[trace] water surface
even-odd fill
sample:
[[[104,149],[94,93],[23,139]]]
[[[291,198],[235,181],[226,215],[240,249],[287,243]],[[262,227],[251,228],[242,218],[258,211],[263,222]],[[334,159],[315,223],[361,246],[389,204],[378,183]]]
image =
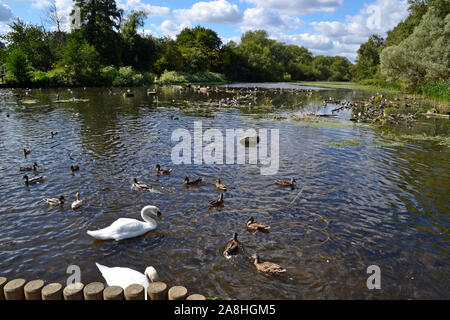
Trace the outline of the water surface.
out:
[[[321,90],[311,94],[303,93],[265,91],[255,98],[242,99],[236,106],[218,108],[218,100],[235,97],[231,87],[206,95],[190,91],[181,92],[170,88],[160,89],[157,100],[146,96],[144,88],[134,88],[135,98],[127,99],[122,96],[124,89],[92,88],[86,89],[34,89],[26,95],[24,90],[1,90],[0,96],[0,274],[9,278],[42,279],[64,283],[67,277],[66,268],[73,263],[80,266],[84,283],[101,280],[101,276],[94,263],[131,268],[143,272],[150,264],[157,269],[162,280],[171,285],[183,284],[191,291],[214,297],[241,299],[411,299],[449,299],[449,204],[450,152],[447,146],[430,141],[400,141],[387,137],[382,130],[350,122],[351,112],[345,111],[325,122],[294,121],[290,115],[330,114],[335,105],[322,106],[322,100],[329,97],[351,100],[366,98],[373,93],[347,90]],[[171,164],[172,131],[183,128],[193,132],[194,120],[203,122],[203,130],[214,127],[224,133],[229,128],[280,129],[280,170],[277,176],[262,176],[257,165],[175,165]],[[150,204],[158,206],[164,215],[157,230],[137,238],[120,241],[96,241],[85,232],[106,227],[120,217],[140,219],[140,208]],[[412,127],[399,124],[394,133],[421,130],[429,135],[448,135],[448,120],[417,121]],[[262,259],[277,263],[289,270],[284,277],[269,277],[258,272],[247,258],[257,251]],[[45,176],[45,184],[24,187],[19,167],[39,163],[39,174]],[[379,265],[382,273],[382,290],[368,291],[366,268],[371,265]],[[234,232],[238,232],[242,247],[241,255],[227,261],[221,254]],[[228,188],[223,209],[210,210],[207,203],[219,195],[214,183],[218,176]],[[245,222],[250,216],[273,227],[268,234],[246,232]],[[134,177],[152,185],[160,193],[142,193],[131,189],[131,181]],[[41,198],[64,195],[69,202],[61,208],[50,209]],[[275,186],[274,180],[296,178],[298,186],[293,190]],[[82,209],[73,212],[69,206],[78,190],[86,202]],[[203,178],[204,184],[187,189],[182,182],[185,176]],[[156,177],[154,167],[156,163],[173,168],[172,175]],[[53,103],[58,92],[62,99],[87,98],[88,102]],[[69,168],[76,163],[81,167],[80,172],[72,174]],[[23,99],[37,99],[37,104],[23,104]],[[22,148],[32,149],[26,160]],[[59,131],[52,140],[50,131]],[[120,140],[112,141],[114,135],[120,135]]]

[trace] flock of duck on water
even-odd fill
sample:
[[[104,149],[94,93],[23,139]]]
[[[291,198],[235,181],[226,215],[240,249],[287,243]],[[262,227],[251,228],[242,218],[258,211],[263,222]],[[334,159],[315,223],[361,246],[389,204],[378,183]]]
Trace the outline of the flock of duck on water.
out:
[[[124,218],[119,218],[109,226],[99,230],[91,231],[87,231],[87,234],[98,240],[120,240],[137,237],[142,235],[157,228],[157,223],[153,218],[162,219],[162,215],[158,207],[149,205],[143,208],[141,212],[142,221],[134,219]],[[146,287],[143,283],[148,283],[158,280],[158,275],[156,271],[153,267],[148,267],[145,271],[145,275],[128,268],[109,268],[96,263],[96,264],[106,281],[108,285],[118,285],[124,288],[130,283],[123,283],[128,276],[135,279],[134,283],[141,283]],[[272,275],[285,273],[286,269],[272,262],[261,262],[258,254],[255,254],[250,257],[258,271]],[[223,254],[228,260],[239,253],[240,243],[237,238],[239,233],[234,233],[232,240],[228,243]],[[268,232],[271,226],[257,221],[251,216],[246,223],[247,229],[253,233],[262,232]],[[221,191],[219,198],[208,202],[211,208],[224,206],[224,193],[227,189],[220,179],[216,179],[216,188]],[[66,200],[62,194],[59,198],[45,198],[42,200],[51,207],[63,206]],[[27,175],[23,176],[24,183],[27,187],[44,182],[44,176],[38,176],[31,178]],[[151,191],[152,187],[134,178],[132,185],[134,189],[142,191]],[[82,207],[84,202],[80,197],[80,192],[76,192],[76,198],[71,205],[72,210],[76,210]],[[158,163],[155,167],[157,176],[166,175],[170,175],[173,169],[163,168]],[[198,185],[203,182],[201,178],[191,179],[185,176],[183,183],[187,186],[191,186]],[[294,188],[296,182],[293,177],[290,181],[276,180],[275,183],[280,186]],[[30,166],[19,167],[21,172],[36,172],[39,165],[35,162]],[[72,165],[70,169],[73,174],[81,170],[78,165]],[[25,160],[32,151],[28,149],[23,150]],[[51,131],[51,138],[54,138],[59,132]],[[120,140],[120,136],[113,136],[112,141]]]

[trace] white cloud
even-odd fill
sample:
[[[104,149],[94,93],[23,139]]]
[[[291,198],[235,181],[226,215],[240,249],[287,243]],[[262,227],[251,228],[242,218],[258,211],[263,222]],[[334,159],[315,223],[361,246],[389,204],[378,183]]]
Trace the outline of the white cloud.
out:
[[[272,33],[271,36],[277,40],[304,46],[309,49],[315,54],[322,55],[335,55],[344,56],[353,61],[357,58],[357,51],[362,43],[366,42],[369,36],[373,34],[378,34],[382,36],[386,36],[386,32],[393,28],[408,15],[408,5],[406,0],[377,0],[370,4],[364,4],[359,13],[353,16],[347,16],[345,22],[333,21],[328,21],[312,22],[315,33],[311,32],[298,34]]]
[[[243,16],[239,9],[237,5],[231,4],[225,0],[216,0],[218,1],[202,2],[198,2],[193,5],[191,9],[180,9],[174,10],[175,15],[179,21],[194,21],[211,23],[222,24],[235,24],[241,22]]]
[[[2,23],[9,22],[13,17],[14,16],[12,11],[6,4],[0,3],[0,23]]]
[[[284,14],[294,16],[305,15],[314,12],[333,12],[339,7],[343,5],[343,0],[243,0],[247,2],[255,4],[258,7],[276,11]]]
[[[287,31],[291,31],[299,28],[302,23],[298,18],[285,15],[281,16],[274,12],[267,10],[263,8],[248,8],[244,13],[243,21],[240,26],[241,31],[245,32],[249,30],[264,29],[268,31],[277,31],[282,30]]]
[[[166,20],[161,23],[161,25],[156,27],[161,33],[164,36],[168,36],[172,38],[175,38],[184,28],[191,27],[191,25],[189,22],[185,23],[177,24],[170,20]]]
[[[125,11],[133,11],[131,10],[140,11],[144,11],[149,17],[154,16],[168,16],[170,13],[170,8],[166,7],[158,6],[154,6],[150,4],[146,3],[142,3],[141,0],[123,0],[118,2],[118,6],[119,8],[124,10]]]

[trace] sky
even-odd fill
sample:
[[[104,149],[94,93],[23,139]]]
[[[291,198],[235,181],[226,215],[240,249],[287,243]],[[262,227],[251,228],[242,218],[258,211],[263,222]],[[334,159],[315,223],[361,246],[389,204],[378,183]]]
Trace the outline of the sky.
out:
[[[159,37],[164,36],[175,37],[184,27],[193,27],[199,25],[210,28],[217,32],[224,43],[232,40],[238,43],[241,35],[250,30],[265,29],[271,38],[281,42],[307,47],[314,55],[344,56],[354,63],[360,45],[365,42],[371,34],[384,35],[407,17],[408,0],[368,0],[364,1],[350,0],[206,0],[199,1],[191,0],[116,0],[118,6],[127,14],[134,10],[143,10],[148,16],[141,32]],[[46,14],[50,1],[54,1],[62,16],[68,16],[73,6],[73,0],[0,0],[0,34],[8,31],[8,24],[17,17],[34,24],[42,24],[51,29],[46,20]],[[66,29],[71,30],[67,19]]]

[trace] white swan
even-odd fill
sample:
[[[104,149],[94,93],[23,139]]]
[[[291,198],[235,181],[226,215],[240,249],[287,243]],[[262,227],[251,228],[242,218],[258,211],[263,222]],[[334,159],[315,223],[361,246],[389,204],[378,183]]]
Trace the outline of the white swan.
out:
[[[155,220],[150,217],[150,215],[154,216],[162,220],[162,215],[158,208],[154,206],[145,206],[141,212],[141,216],[144,221],[140,221],[135,219],[123,218],[118,219],[108,227],[100,230],[94,231],[87,231],[87,234],[99,240],[111,240],[113,239],[117,241],[130,238],[136,237],[144,234],[157,228],[157,224]]]
[[[155,268],[151,266],[146,268],[145,275],[139,272],[129,268],[115,267],[110,268],[96,263],[97,268],[98,268],[106,282],[108,286],[117,286],[122,287],[124,291],[129,285],[135,284],[139,284],[143,286],[145,290],[145,299],[147,299],[147,288],[150,282],[159,281],[159,276]]]

